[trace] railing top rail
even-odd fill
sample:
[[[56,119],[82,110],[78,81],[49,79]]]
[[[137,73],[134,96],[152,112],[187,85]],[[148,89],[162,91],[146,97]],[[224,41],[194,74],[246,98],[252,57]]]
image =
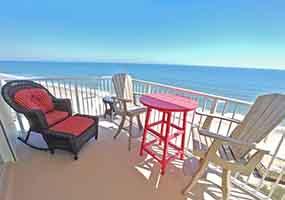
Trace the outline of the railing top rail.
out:
[[[96,80],[94,79],[98,80],[111,79],[111,76],[83,76],[77,77],[71,76],[69,76],[64,77],[18,77],[20,78],[14,77],[8,77],[1,80],[8,81],[20,79],[28,80],[41,81],[59,80]]]
[[[180,87],[172,86],[160,83],[148,81],[143,80],[135,79],[135,81],[146,84],[149,84],[166,88],[176,90],[182,92],[188,93],[189,94],[202,96],[212,98],[214,99],[227,101],[242,104],[246,105],[250,105],[253,103],[246,101],[240,100],[232,98],[215,95],[202,92],[189,89],[182,88]]]
[[[188,89],[183,88],[169,85],[155,82],[137,79],[133,80],[141,83],[148,84],[149,84],[170,89],[194,95],[197,95],[206,97],[219,100],[237,103],[245,105],[250,105],[253,103],[246,101],[240,100],[232,98],[215,95],[202,92],[194,90]],[[110,79],[113,77],[111,76],[82,76],[78,77],[72,76],[67,76],[63,77],[18,77],[20,78],[14,77],[8,77],[1,80],[8,81],[19,79],[21,79],[39,81],[50,81],[55,80],[53,81],[60,80],[75,80],[73,81],[80,80],[103,80]]]

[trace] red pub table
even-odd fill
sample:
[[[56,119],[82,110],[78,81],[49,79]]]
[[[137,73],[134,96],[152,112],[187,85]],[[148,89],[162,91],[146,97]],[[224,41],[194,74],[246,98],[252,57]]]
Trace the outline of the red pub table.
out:
[[[145,125],[140,151],[140,155],[142,156],[144,151],[150,155],[160,163],[161,167],[161,173],[163,176],[167,164],[170,160],[175,158],[179,156],[183,161],[184,155],[185,133],[186,128],[187,112],[195,110],[198,106],[197,102],[185,97],[169,94],[161,94],[152,94],[144,95],[140,98],[140,102],[147,107],[147,111],[146,116]],[[171,122],[171,116],[174,112],[178,112],[183,114],[183,122],[182,127],[178,124],[174,124],[174,122]],[[151,150],[150,146],[157,142],[163,145],[162,159],[156,153]],[[150,118],[152,110],[156,110],[162,113],[162,119],[158,119],[157,121],[151,122]],[[170,141],[176,138],[181,135],[181,146],[177,146]],[[176,150],[175,155],[168,155],[168,148],[169,146]],[[155,138],[150,141],[146,141],[147,134],[151,134]],[[154,126],[160,126],[160,132],[154,130]],[[170,132],[171,126],[175,131],[171,134]]]

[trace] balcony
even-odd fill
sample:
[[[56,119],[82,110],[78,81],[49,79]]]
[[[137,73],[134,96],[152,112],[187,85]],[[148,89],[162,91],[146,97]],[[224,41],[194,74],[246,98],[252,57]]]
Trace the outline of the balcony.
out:
[[[117,128],[119,119],[112,121],[101,117],[98,142],[92,140],[81,150],[79,161],[73,161],[68,153],[58,151],[55,156],[45,152],[33,150],[19,143],[15,145],[17,158],[19,162],[8,167],[9,198],[17,200],[34,199],[118,199],[195,199],[221,199],[221,170],[214,166],[210,165],[206,174],[195,187],[193,191],[186,196],[181,195],[181,190],[192,178],[184,175],[182,170],[183,162],[175,159],[168,167],[164,176],[160,176],[160,169],[156,161],[145,155],[141,158],[138,153],[140,138],[135,141],[131,153],[127,149],[127,133],[122,134],[117,140],[113,140],[113,136]],[[282,150],[285,146],[283,142],[285,135],[282,128],[278,127],[262,142],[262,146],[269,146],[271,150],[270,155],[266,156],[259,166],[258,170],[248,177],[237,174],[232,174],[233,189],[231,193],[231,199],[285,199],[284,188],[281,183],[284,179],[285,165],[284,160],[285,156]],[[57,97],[71,99],[74,113],[78,113],[103,116],[104,106],[101,99],[105,96],[115,95],[110,77],[82,77],[80,78],[55,78],[35,79],[33,80],[45,86]],[[235,119],[242,119],[251,104],[247,102],[229,98],[212,95],[196,91],[140,80],[133,80],[137,103],[140,96],[147,93],[172,93],[196,100],[199,104],[198,110],[210,113],[215,113]],[[189,112],[187,124],[187,137],[185,151],[191,156],[192,147],[190,127],[194,124],[202,124],[206,119]],[[212,122],[211,131],[227,136],[236,125],[219,119]],[[18,131],[18,135],[24,135],[28,127],[24,117],[12,112],[11,114],[15,120],[15,125]],[[41,137],[33,136],[33,143],[42,144]],[[178,113],[172,118],[178,122],[182,119]],[[153,151],[161,152],[160,146],[154,146]],[[160,116],[158,112],[151,117],[154,119]]]

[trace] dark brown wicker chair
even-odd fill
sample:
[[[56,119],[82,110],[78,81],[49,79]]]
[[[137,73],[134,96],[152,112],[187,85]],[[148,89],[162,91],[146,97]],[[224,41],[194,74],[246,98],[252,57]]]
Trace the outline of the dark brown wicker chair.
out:
[[[25,138],[18,137],[18,139],[27,145],[35,149],[42,150],[49,150],[53,155],[55,149],[60,149],[69,151],[73,153],[76,160],[78,157],[78,153],[82,146],[93,137],[97,140],[98,134],[98,117],[85,115],[79,115],[79,114],[72,116],[72,111],[70,99],[59,99],[55,97],[45,88],[41,85],[32,81],[26,80],[16,80],[8,82],[4,85],[1,92],[4,99],[16,112],[21,113],[27,118],[30,126],[30,128]],[[31,133],[40,133],[47,144],[48,148],[44,148],[33,145],[28,142]]]

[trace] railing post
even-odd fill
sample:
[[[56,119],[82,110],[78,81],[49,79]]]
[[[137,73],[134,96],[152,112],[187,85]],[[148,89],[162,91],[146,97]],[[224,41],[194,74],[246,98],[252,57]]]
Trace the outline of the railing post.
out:
[[[76,98],[77,112],[80,113],[81,113],[80,104],[79,99],[78,84],[76,80],[75,85],[75,94]]]
[[[282,178],[285,172],[285,166],[283,166],[279,175],[277,179],[271,188],[270,193],[269,191],[268,197],[271,198],[273,194],[273,193],[275,190],[278,184]]]
[[[210,127],[213,119],[212,117],[206,117],[206,118],[202,126],[203,129],[207,129],[207,131]],[[210,112],[210,114],[214,114],[216,110],[218,104],[218,100],[216,99],[215,98],[211,105]]]
[[[261,191],[260,190],[264,184],[264,181],[266,177],[267,176],[271,166],[273,163],[273,162],[276,158],[280,148],[281,148],[281,146],[285,138],[285,133],[283,133],[282,137],[279,142],[268,165],[266,169],[264,174],[260,180],[260,182],[257,188],[257,191]]]
[[[148,84],[147,91],[148,95],[149,94],[151,93],[151,89],[152,89],[150,84]]]

